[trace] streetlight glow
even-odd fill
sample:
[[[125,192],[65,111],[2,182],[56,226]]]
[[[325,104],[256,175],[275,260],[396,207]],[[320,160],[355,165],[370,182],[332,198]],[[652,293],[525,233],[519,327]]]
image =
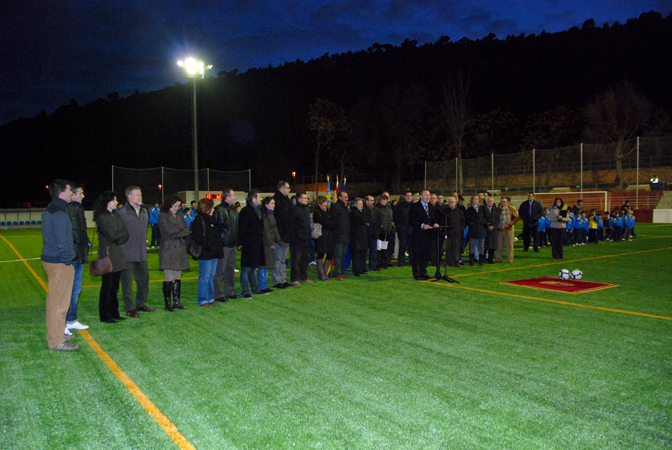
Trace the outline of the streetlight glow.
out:
[[[185,68],[188,77],[194,77],[198,75],[202,78],[204,78],[205,70],[211,69],[212,65],[205,66],[205,65],[202,61],[198,61],[190,57],[183,61],[181,60],[177,61],[178,66]]]
[[[205,70],[213,68],[211,64],[206,67],[203,62],[190,57],[183,61],[181,60],[177,61],[178,66],[186,68],[187,77],[193,79],[193,126],[192,130],[193,134],[193,148],[194,184],[194,188],[197,198],[199,194],[198,152],[197,109],[197,103],[196,86],[198,78],[204,78]]]

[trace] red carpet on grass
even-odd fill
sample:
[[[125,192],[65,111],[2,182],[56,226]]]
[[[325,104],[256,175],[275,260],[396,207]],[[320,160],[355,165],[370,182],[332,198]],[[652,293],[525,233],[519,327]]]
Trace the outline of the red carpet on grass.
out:
[[[501,282],[501,284],[507,284],[529,288],[574,294],[582,293],[609,288],[617,287],[618,285],[584,281],[570,280],[563,280],[558,277],[541,277],[539,278]]]

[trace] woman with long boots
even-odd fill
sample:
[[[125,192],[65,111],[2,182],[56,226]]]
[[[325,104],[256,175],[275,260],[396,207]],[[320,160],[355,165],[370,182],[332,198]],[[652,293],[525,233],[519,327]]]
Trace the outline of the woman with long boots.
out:
[[[394,226],[393,222],[392,211],[388,206],[389,199],[387,195],[382,194],[377,197],[373,213],[373,226],[377,235],[377,256],[378,268],[387,269],[389,265],[388,251],[392,252],[394,249],[388,249],[388,245],[390,236],[394,231]]]
[[[328,206],[326,197],[322,196],[318,196],[315,202],[313,213],[313,222],[321,224],[322,230],[322,234],[319,238],[315,239],[315,250],[317,255],[316,262],[317,269],[320,280],[325,281],[329,281],[328,272],[333,256],[334,248],[333,228],[334,224]]]
[[[174,194],[167,197],[161,206],[158,218],[159,229],[161,238],[159,248],[159,261],[160,269],[164,271],[163,293],[166,310],[172,312],[176,309],[187,309],[181,303],[180,299],[181,293],[181,272],[190,268],[186,247],[186,239],[190,231],[184,216],[178,212],[181,204],[181,198]]]

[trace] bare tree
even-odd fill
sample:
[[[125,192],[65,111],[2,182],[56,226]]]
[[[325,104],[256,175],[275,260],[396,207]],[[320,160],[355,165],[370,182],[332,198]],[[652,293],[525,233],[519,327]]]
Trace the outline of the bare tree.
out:
[[[457,173],[459,190],[461,190],[463,185],[462,166],[462,157],[464,149],[464,140],[465,130],[469,117],[468,99],[469,83],[469,76],[460,69],[455,72],[445,77],[445,79],[441,84],[443,96],[443,102],[441,106],[442,113],[447,129],[450,140],[450,146],[454,149],[458,163]]]
[[[616,162],[617,178],[620,190],[624,188],[623,171],[623,160],[636,150],[636,146],[628,146],[628,141],[637,136],[653,136],[669,129],[670,118],[668,114],[656,106],[634,88],[630,82],[624,82],[598,95],[584,106],[584,113],[587,124],[585,132],[586,140],[594,142],[607,142],[612,144],[613,151],[612,155]]]
[[[310,106],[307,119],[307,124],[309,128],[315,135],[315,195],[318,196],[319,182],[319,163],[320,153],[324,150],[329,149],[338,132],[344,131],[350,128],[349,122],[343,109],[338,106],[334,103],[324,98],[317,98]],[[345,151],[341,163],[344,165]]]

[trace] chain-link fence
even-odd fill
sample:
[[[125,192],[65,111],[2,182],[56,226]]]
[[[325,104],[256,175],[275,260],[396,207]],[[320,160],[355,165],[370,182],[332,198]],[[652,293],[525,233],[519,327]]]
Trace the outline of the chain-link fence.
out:
[[[481,158],[430,162],[425,162],[425,185],[427,189],[444,192],[455,190],[462,192],[474,192],[480,189],[511,191],[523,191],[547,192],[562,187],[581,192],[585,190],[628,190],[635,191],[669,187],[672,177],[672,136],[665,137],[637,138],[612,144],[579,144],[568,147],[552,149],[536,149],[508,155],[493,155]],[[649,183],[651,178],[659,178],[659,187]]]
[[[163,167],[144,169],[137,169],[112,166],[112,189],[121,200],[125,198],[125,189],[129,186],[137,186],[142,189],[144,202],[150,202],[156,200],[162,202],[165,196],[182,191],[194,191],[195,185],[195,175],[194,170],[186,170]],[[228,188],[238,191],[249,191],[251,187],[251,170],[238,171],[232,172],[220,171],[207,168],[199,170],[199,191],[221,191]]]

